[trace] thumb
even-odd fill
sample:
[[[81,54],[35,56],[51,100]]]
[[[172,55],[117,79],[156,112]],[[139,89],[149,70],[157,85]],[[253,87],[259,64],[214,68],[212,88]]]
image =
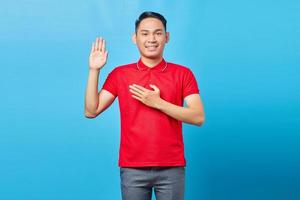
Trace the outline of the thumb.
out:
[[[150,87],[153,88],[155,92],[159,92],[160,91],[159,88],[154,85],[150,84]]]

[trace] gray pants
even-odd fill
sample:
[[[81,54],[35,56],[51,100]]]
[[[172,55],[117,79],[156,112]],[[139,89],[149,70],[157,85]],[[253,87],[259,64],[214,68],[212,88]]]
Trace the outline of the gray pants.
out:
[[[184,200],[185,174],[185,167],[154,167],[132,168],[125,168],[121,167],[120,170],[121,184],[122,200],[151,200],[152,194],[152,187],[154,190],[155,196],[157,200]]]

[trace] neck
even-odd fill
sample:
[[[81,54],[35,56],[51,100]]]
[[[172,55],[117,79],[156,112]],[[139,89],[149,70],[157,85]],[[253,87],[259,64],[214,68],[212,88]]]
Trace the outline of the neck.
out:
[[[155,66],[161,62],[163,58],[163,57],[156,58],[152,59],[141,56],[141,59],[143,63],[147,66],[151,68]]]

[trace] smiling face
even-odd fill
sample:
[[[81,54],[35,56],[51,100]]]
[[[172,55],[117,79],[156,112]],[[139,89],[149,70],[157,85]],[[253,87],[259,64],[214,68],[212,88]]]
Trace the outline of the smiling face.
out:
[[[133,41],[137,46],[140,52],[142,58],[153,59],[158,59],[162,58],[165,44],[168,42],[169,38],[169,33],[165,31],[164,25],[163,24],[160,20],[155,18],[150,17],[142,20],[139,25],[136,32],[133,36]]]

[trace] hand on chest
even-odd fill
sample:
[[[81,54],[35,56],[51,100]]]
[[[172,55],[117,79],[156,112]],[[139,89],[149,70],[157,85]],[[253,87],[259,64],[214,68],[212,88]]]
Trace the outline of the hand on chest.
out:
[[[166,73],[157,72],[157,71],[148,70],[132,75],[127,75],[129,76],[123,78],[122,83],[122,84],[118,86],[122,87],[121,91],[123,91],[124,95],[128,96],[128,94],[130,94],[129,89],[128,91],[129,85],[136,84],[150,90],[154,90],[150,86],[150,84],[154,85],[159,88],[160,92],[160,97],[164,99],[175,103],[176,100],[181,97],[182,85],[181,87],[180,81],[176,79],[176,77]]]

